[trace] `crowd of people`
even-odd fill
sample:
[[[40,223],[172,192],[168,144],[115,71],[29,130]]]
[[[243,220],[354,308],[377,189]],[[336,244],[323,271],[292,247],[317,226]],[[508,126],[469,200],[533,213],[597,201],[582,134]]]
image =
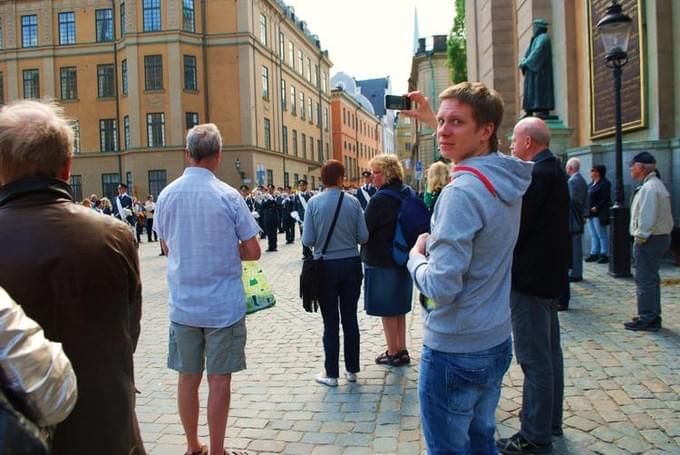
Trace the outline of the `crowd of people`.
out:
[[[564,373],[558,310],[568,304],[569,283],[583,280],[581,244],[586,223],[591,231],[592,248],[586,261],[607,262],[608,183],[604,166],[593,166],[589,187],[582,180],[578,158],[568,161],[565,169],[550,148],[550,130],[539,117],[525,117],[514,126],[510,157],[498,151],[498,132],[503,114],[503,99],[483,84],[464,82],[442,91],[437,114],[419,91],[408,94],[415,108],[401,112],[436,129],[441,155],[452,164],[436,163],[428,170],[429,191],[423,201],[405,184],[401,164],[393,154],[373,157],[360,188],[346,192],[344,164],[331,159],[321,167],[322,190],[312,194],[303,179],[296,188],[233,188],[215,177],[222,160],[222,138],[215,124],[201,124],[189,130],[186,140],[187,169],[154,200],[136,201],[121,183],[114,201],[94,196],[75,205],[68,182],[73,158],[74,134],[61,108],[52,102],[16,101],[0,109],[0,338],[1,386],[38,426],[58,425],[50,442],[53,454],[145,454],[135,412],[134,354],[139,336],[142,304],[138,253],[134,247],[146,227],[149,242],[157,238],[168,261],[169,315],[168,367],[178,372],[177,402],[189,455],[222,455],[230,403],[232,374],[246,368],[246,307],[241,262],[260,259],[259,233],[265,234],[269,251],[276,251],[279,232],[292,244],[298,223],[305,261],[323,261],[319,300],[323,325],[324,367],[314,380],[328,387],[339,385],[340,325],[343,331],[345,379],[355,383],[360,372],[360,332],[356,313],[363,286],[365,313],[382,318],[386,347],[374,360],[385,367],[403,367],[412,361],[406,345],[405,315],[412,309],[414,286],[422,297],[424,333],[418,380],[421,422],[428,453],[523,454],[552,453],[552,438],[562,436]],[[654,155],[642,151],[630,161],[630,174],[639,185],[633,193],[630,228],[636,266],[637,315],[623,326],[628,330],[655,331],[662,327],[658,264],[669,245],[673,224],[669,194],[659,178]],[[495,415],[503,379],[512,359],[513,348],[524,375],[520,430],[510,437],[495,441]],[[199,387],[207,371],[209,446],[198,437]],[[407,233],[422,209],[428,227],[416,237]],[[83,270],[107,280],[84,279],[73,270]],[[399,254],[405,238],[408,245],[404,258]]]

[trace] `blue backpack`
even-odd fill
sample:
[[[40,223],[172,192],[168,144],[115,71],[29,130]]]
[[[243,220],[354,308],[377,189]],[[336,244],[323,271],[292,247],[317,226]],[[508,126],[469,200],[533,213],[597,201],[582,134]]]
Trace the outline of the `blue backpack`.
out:
[[[430,231],[430,215],[423,201],[420,199],[412,188],[405,186],[401,192],[389,189],[381,189],[379,192],[387,196],[400,201],[400,207],[396,219],[394,237],[392,248],[392,257],[396,264],[403,267],[407,262],[409,257],[409,252],[414,245],[419,235]]]

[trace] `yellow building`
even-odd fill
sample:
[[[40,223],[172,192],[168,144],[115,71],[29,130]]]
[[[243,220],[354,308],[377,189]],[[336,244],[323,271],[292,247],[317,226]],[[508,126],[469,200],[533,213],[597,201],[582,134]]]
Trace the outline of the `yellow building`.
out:
[[[224,138],[224,157],[218,176],[232,185],[270,183],[280,186],[304,177],[314,186],[318,185],[320,164],[331,155],[329,70],[331,62],[317,39],[289,7],[279,0],[211,0],[207,2],[195,0],[18,0],[0,2],[0,102],[23,98],[54,97],[74,120],[77,139],[72,182],[76,199],[93,193],[112,196],[119,181],[127,181],[136,196],[157,195],[166,184],[181,175],[185,165],[183,149],[187,129],[198,123],[214,122],[219,128]]]

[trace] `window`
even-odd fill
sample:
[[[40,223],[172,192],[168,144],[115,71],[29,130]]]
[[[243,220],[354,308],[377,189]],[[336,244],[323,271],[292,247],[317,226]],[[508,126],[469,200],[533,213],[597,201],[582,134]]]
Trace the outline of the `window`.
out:
[[[295,115],[296,113],[296,91],[294,86],[291,86],[290,99],[291,109],[291,113]]]
[[[114,39],[113,34],[113,14],[111,9],[100,9],[95,11],[96,19],[96,42],[102,42],[111,41]]]
[[[282,62],[285,62],[285,36],[283,32],[279,32],[279,56]]]
[[[126,34],[126,5],[123,1],[120,5],[120,26],[121,36],[125,34]]]
[[[319,126],[321,125],[321,109],[319,103],[315,103],[316,113],[315,118],[316,116],[316,125]]]
[[[301,147],[302,157],[306,159],[307,149],[306,134],[302,133],[301,136]]]
[[[25,99],[35,99],[40,98],[39,75],[39,69],[28,69],[23,71],[23,90]]]
[[[103,152],[117,151],[117,127],[115,119],[102,119],[99,121],[100,137],[100,151]]]
[[[75,18],[75,12],[64,12],[58,14],[59,28],[59,41],[60,45],[68,45],[76,43]]]
[[[305,119],[305,97],[303,92],[300,92],[300,115],[301,119]]]
[[[282,129],[282,150],[284,154],[288,154],[288,130],[287,126],[284,125]]]
[[[120,181],[120,175],[116,173],[101,174],[102,184],[102,195],[108,198],[113,202],[117,194],[117,188]]]
[[[165,133],[164,128],[165,124],[164,113],[149,113],[147,116],[147,139],[148,147],[163,147],[165,144]]]
[[[298,185],[297,184],[297,183],[299,180],[299,175],[298,173],[294,173],[294,184]]]
[[[0,105],[4,105],[4,77],[3,73],[0,72]]]
[[[77,72],[76,67],[61,67],[60,70],[60,75],[61,97],[62,100],[73,100],[77,99]]]
[[[198,113],[194,112],[186,112],[185,115],[185,126],[187,130],[190,129],[199,124],[199,117]]]
[[[322,92],[326,93],[327,89],[326,82],[326,74],[323,70],[321,73],[321,88]]]
[[[325,131],[328,131],[328,118],[329,120],[328,113],[328,109],[326,106],[323,110],[323,127]]]
[[[282,110],[287,110],[287,97],[286,82],[282,78],[281,83],[281,106]]]
[[[293,129],[292,134],[293,149],[293,153],[296,157],[298,154],[298,144],[297,131]],[[298,179],[297,177],[296,177],[295,178],[296,183]]]
[[[122,83],[122,91],[123,95],[127,96],[128,94],[128,77],[127,64],[127,60],[125,59],[123,60],[122,61],[121,67]]]
[[[307,58],[307,64],[306,73],[306,77],[308,82],[311,82],[312,78],[312,72],[311,59],[309,58]]]
[[[133,185],[133,180],[132,173],[131,171],[127,171],[126,174],[126,183],[131,192],[134,186]]]
[[[268,44],[267,37],[268,33],[267,28],[267,18],[265,14],[261,13],[260,14],[260,40],[262,44],[266,46]]]
[[[163,89],[163,80],[162,57],[161,55],[144,56],[145,76],[145,90],[159,90]]]
[[[195,9],[194,0],[183,0],[183,30],[189,32],[195,32]]]
[[[38,47],[38,34],[37,15],[28,15],[21,17],[22,27],[22,47],[26,48],[31,47]]]
[[[294,50],[294,44],[291,40],[288,44],[289,44],[289,59],[288,63],[292,68],[294,65],[294,59],[295,55]]]
[[[75,201],[82,201],[83,198],[82,193],[82,175],[75,175],[71,174],[69,183],[71,187],[71,192]]]
[[[130,123],[129,116],[124,116],[123,120],[124,122],[124,149],[126,149],[127,150],[130,146]]]
[[[103,65],[97,65],[98,89],[98,97],[100,98],[111,97],[115,97],[114,64],[105,64]]]
[[[264,145],[266,149],[271,150],[271,130],[270,119],[266,118],[264,118]]]
[[[312,104],[313,102],[311,97],[312,96],[308,97],[308,118],[310,123],[313,123],[314,119],[313,121],[314,116],[313,115]]]
[[[148,170],[148,176],[149,192],[156,200],[160,193],[167,184],[167,170]]]
[[[148,32],[161,31],[161,0],[143,0],[143,31]]]
[[[79,121],[77,120],[71,120],[69,123],[74,133],[74,154],[80,154],[81,150],[80,132]]]
[[[289,172],[284,172],[284,187],[289,187],[290,185],[290,176]]]
[[[273,171],[272,169],[268,169],[266,170],[267,180],[267,185],[272,185],[274,184],[273,175]]]
[[[0,48],[1,50],[4,46],[3,31],[2,22],[2,18],[0,18]]]
[[[312,74],[312,82],[314,86],[318,88],[319,86],[318,82],[319,76],[319,65],[315,65],[314,71]]]
[[[197,71],[196,56],[186,55],[184,57],[184,89],[192,91],[197,91]]]
[[[298,72],[298,73],[303,74],[303,55],[302,50],[298,49],[297,52],[297,61],[296,68]]]
[[[262,68],[262,72],[261,76],[262,80],[262,97],[266,99],[269,99],[269,75],[268,68],[264,66]]]

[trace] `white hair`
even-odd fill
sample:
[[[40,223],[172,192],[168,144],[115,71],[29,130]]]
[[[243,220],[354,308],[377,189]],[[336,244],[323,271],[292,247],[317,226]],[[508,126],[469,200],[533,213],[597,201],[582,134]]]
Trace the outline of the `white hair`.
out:
[[[187,150],[192,158],[198,161],[216,154],[222,149],[222,138],[219,130],[216,125],[212,123],[197,125],[190,129],[187,135],[186,141],[187,145]]]

